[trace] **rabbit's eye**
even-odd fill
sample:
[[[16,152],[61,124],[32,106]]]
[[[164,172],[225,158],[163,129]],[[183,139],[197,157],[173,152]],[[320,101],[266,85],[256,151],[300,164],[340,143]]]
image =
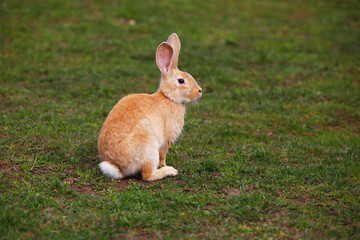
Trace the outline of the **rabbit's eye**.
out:
[[[184,84],[185,82],[185,80],[181,78],[179,79],[178,80],[179,84]]]

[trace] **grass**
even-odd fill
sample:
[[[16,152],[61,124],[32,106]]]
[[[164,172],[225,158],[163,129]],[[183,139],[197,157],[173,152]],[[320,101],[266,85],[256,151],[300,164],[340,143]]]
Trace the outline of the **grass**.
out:
[[[360,233],[360,98],[359,85],[360,67],[360,22],[358,1],[203,1],[199,0],[151,1],[34,1],[2,0],[0,4],[0,183],[0,239],[133,239],[189,239],[360,239]],[[134,92],[153,92],[157,89],[159,76],[154,57],[156,47],[172,32],[178,32],[183,46],[179,61],[180,69],[190,72],[204,89],[204,97],[198,102],[187,106],[186,125],[182,135],[170,150],[167,162],[179,170],[179,176],[151,183],[144,182],[136,178],[116,181],[104,177],[98,172],[97,139],[102,124],[110,110],[121,97]]]

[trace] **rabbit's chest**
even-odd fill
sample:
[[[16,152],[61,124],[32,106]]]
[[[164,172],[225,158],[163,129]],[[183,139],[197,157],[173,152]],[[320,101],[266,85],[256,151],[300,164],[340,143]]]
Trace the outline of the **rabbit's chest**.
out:
[[[165,132],[165,138],[167,141],[174,142],[178,138],[182,131],[184,124],[184,119],[179,119],[176,121],[169,121],[166,127]]]
[[[164,128],[164,135],[165,141],[173,142],[178,138],[182,131],[184,125],[185,109],[179,109],[178,111],[174,112],[171,113],[166,119],[165,125]]]

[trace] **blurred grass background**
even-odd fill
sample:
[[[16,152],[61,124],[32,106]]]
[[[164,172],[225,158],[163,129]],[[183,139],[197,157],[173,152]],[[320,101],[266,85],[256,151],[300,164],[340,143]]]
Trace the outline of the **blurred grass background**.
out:
[[[290,2],[281,0],[229,1],[176,0],[172,1],[39,1],[1,0],[0,5],[0,207],[0,239],[61,239],[66,237],[102,239],[145,238],[192,238],[196,239],[241,238],[280,239],[359,238],[360,206],[359,144],[360,108],[359,92],[360,60],[360,1],[322,1],[300,0]],[[105,178],[98,172],[97,139],[102,124],[110,110],[120,98],[131,93],[156,91],[160,74],[155,63],[155,49],[172,32],[179,34],[182,44],[179,65],[180,69],[191,73],[204,89],[204,97],[196,103],[187,105],[186,125],[182,135],[170,151],[167,162],[179,170],[179,176],[148,184],[137,179],[116,181]]]

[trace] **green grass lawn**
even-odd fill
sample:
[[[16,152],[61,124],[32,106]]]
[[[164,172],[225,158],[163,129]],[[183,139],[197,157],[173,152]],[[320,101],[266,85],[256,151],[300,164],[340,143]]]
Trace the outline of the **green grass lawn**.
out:
[[[250,1],[211,1],[191,0],[159,1],[125,1],[1,0],[0,6],[0,239],[174,239],[360,239],[360,29],[359,0],[300,1]],[[152,183],[144,182],[137,178],[115,181],[102,176],[98,169],[97,138],[106,116],[119,99],[131,93],[156,92],[161,74],[155,63],[155,49],[172,32],[178,33],[182,42],[179,68],[192,74],[205,91],[201,100],[187,106],[186,124],[182,135],[170,150],[167,163],[179,170],[179,175]]]

